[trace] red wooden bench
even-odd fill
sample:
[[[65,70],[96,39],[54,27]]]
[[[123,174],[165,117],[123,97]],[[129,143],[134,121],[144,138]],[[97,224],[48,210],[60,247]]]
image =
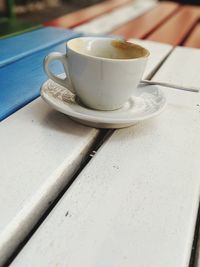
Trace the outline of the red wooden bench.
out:
[[[179,9],[180,8],[178,4],[169,2],[162,2],[157,6],[143,15],[123,25],[116,30],[112,32],[113,34],[126,36],[124,37],[129,38],[145,38],[145,36],[154,31],[163,23],[169,19],[169,17],[173,16]]]
[[[126,38],[133,38],[146,39],[170,44],[174,46],[181,45],[192,47],[200,47],[200,24],[198,24],[200,17],[200,8],[196,6],[182,5],[168,1],[158,3],[157,6],[148,11],[144,14],[134,19],[112,31],[112,34],[124,36]],[[46,26],[53,26],[58,27],[71,28],[89,21],[103,14],[107,13],[134,1],[128,0],[108,0],[98,4],[94,5],[66,15],[51,21],[44,24]]]
[[[149,40],[167,43],[175,46],[181,44],[193,28],[199,19],[200,17],[200,9],[196,8],[192,6],[183,6],[174,16],[170,18],[154,32],[147,36],[148,41]]]
[[[184,43],[184,46],[188,47],[199,48],[200,48],[200,23],[198,23],[194,28],[190,35],[186,40]]]

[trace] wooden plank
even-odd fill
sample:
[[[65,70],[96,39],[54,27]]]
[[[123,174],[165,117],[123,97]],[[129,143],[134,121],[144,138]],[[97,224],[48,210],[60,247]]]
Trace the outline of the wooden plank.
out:
[[[53,51],[57,51],[65,53],[65,45],[59,45],[52,48],[49,48],[41,51],[10,64],[7,65],[0,68],[0,78],[1,82],[0,99],[0,121],[6,118],[25,105],[33,100],[39,96],[40,88],[41,84],[47,79],[47,77],[43,69],[43,60],[45,56],[49,53]],[[58,74],[63,72],[62,66],[56,62],[52,66],[52,70]]]
[[[4,66],[0,68],[0,78],[1,82],[0,99],[0,121],[4,119],[31,101],[39,96],[40,86],[47,78],[44,72],[43,67],[43,60],[46,55],[53,51],[58,51],[64,53],[66,52],[65,44],[61,44],[37,52],[10,64]],[[63,72],[63,66],[57,62],[52,63],[52,70],[58,74]],[[72,35],[69,36],[72,37]]]
[[[45,26],[51,26],[58,27],[71,28],[77,26],[94,18],[103,14],[111,11],[116,8],[124,5],[133,0],[108,0],[110,1],[105,1],[101,3],[94,5],[91,6],[77,11],[66,15],[51,21],[44,23]]]
[[[29,241],[13,262],[10,267],[25,267],[74,266],[79,267],[83,266],[92,267],[102,266],[129,267],[135,266],[164,267],[174,266],[179,267],[188,266],[191,252],[195,222],[199,201],[200,171],[199,163],[200,157],[200,124],[199,107],[200,99],[198,94],[165,88],[168,105],[167,109],[159,116],[153,119],[126,129],[116,131],[97,153],[77,178],[70,188]]]
[[[8,38],[1,40],[0,45],[0,52],[1,50],[0,59],[0,67],[6,64],[10,63],[28,55],[30,55],[40,50],[65,42],[70,39],[81,35],[70,30],[53,28],[54,27],[46,27],[20,35],[16,36],[12,38]]]
[[[138,44],[144,47],[150,51],[150,56],[148,60],[147,64],[143,77],[143,79],[150,79],[159,67],[160,65],[166,58],[172,50],[173,47],[171,45],[165,44],[160,43],[146,40],[132,39],[127,40],[129,41]]]
[[[73,29],[83,33],[90,34],[103,34],[108,33],[117,28],[128,21],[139,16],[144,13],[148,10],[152,8],[156,5],[157,5],[157,2],[153,1],[134,1],[133,3],[125,5],[125,6],[118,8],[113,11],[106,14],[98,17],[86,23],[74,28]]]
[[[188,87],[188,89],[196,89],[200,90],[200,77],[199,73],[200,65],[200,50],[198,49],[181,47],[177,47],[167,59],[165,63],[158,71],[152,80],[155,81],[165,82],[170,83],[174,83],[172,84]]]
[[[141,16],[136,19],[133,20],[113,31],[112,33],[118,35],[122,35],[126,37],[127,38],[143,38],[149,33],[153,31],[162,23],[175,13],[179,9],[179,5],[175,3],[165,2],[161,2],[154,8],[148,12]]]
[[[199,48],[200,48],[200,23],[198,23],[194,28],[190,35],[189,36],[186,40],[183,45],[186,47]]]
[[[68,183],[81,164],[83,160],[88,153],[98,134],[97,130],[76,123],[69,119],[64,115],[52,109],[39,98],[4,121],[0,125],[0,160],[1,164],[0,179],[0,197],[1,195],[0,208],[1,217],[0,224],[0,265],[1,267],[15,249],[31,230],[46,210],[61,191]]]
[[[200,10],[198,7],[190,6],[183,6],[179,11],[164,24],[160,26],[157,30],[148,36],[147,35],[147,39],[154,41],[162,42],[170,44],[175,46],[180,44],[189,33],[200,18]]]

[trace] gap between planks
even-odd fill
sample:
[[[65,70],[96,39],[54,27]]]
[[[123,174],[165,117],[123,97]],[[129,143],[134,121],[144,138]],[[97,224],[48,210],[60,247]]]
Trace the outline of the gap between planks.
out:
[[[89,162],[95,155],[100,147],[104,144],[109,137],[113,134],[114,130],[110,130],[104,129],[106,130],[101,130],[101,131],[95,142],[91,147],[87,154],[83,160],[81,165],[77,171],[75,173],[69,182],[62,190],[56,198],[55,200],[49,202],[49,207],[42,215],[38,221],[30,232],[26,237],[19,245],[4,264],[3,263],[2,267],[8,267],[23,248],[34,234],[49,214],[67,191],[77,177]],[[67,213],[66,216],[68,215]]]

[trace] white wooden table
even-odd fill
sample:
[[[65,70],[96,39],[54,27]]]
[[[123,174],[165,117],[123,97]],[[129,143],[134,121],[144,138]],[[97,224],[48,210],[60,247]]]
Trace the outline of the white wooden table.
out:
[[[13,261],[10,266],[74,266],[168,266],[188,266],[190,258],[199,201],[200,169],[199,165],[200,155],[200,98],[198,93],[188,92],[170,88],[163,88],[168,101],[168,107],[160,116],[129,128],[115,131],[88,163]],[[1,156],[2,174],[0,192],[2,198],[1,207],[5,212],[1,220],[0,251],[0,264],[5,261],[38,221],[41,215],[71,179],[97,138],[99,131],[75,123],[63,115],[50,108],[39,98],[1,123],[1,147],[4,152]],[[196,67],[199,63],[200,51],[177,48],[172,51],[172,46],[145,41],[134,40],[150,49],[152,55],[148,64],[144,77],[152,77],[157,81],[169,81],[174,73],[173,68],[177,72],[183,64],[181,53]],[[199,79],[197,68],[190,71],[182,69],[181,74],[173,76],[173,82],[182,85],[184,80],[189,85],[199,87]],[[9,181],[12,176],[12,186]],[[174,60],[178,56],[180,60]]]
[[[15,113],[0,124],[0,160],[1,164],[0,191],[1,200],[0,205],[0,266],[25,267],[77,267],[81,266],[94,267],[130,267],[134,266],[145,267],[184,267],[189,266],[199,203],[200,175],[200,93],[160,87],[166,94],[168,104],[166,110],[159,116],[129,128],[108,132],[110,134],[106,141],[102,140],[106,132],[78,124],[49,107],[39,98]],[[160,82],[167,82],[190,88],[200,88],[200,50],[180,47],[174,48],[170,45],[133,39],[129,40],[143,45],[150,50],[151,56],[144,74],[144,78]],[[102,34],[110,32],[119,25],[139,15],[155,5],[155,1],[136,1],[136,8],[131,4],[75,28],[77,31]],[[87,162],[92,151],[100,146],[92,159]],[[199,254],[197,252],[195,266],[200,266]],[[119,22],[117,19],[119,12],[124,14]]]
[[[70,181],[84,159],[88,154],[98,135],[98,130],[82,126],[75,123],[61,114],[53,110],[49,107],[39,98],[2,122],[0,125],[0,145],[1,151],[0,156],[1,168],[0,191],[1,200],[0,205],[1,214],[0,227],[0,267],[27,235],[61,191]]]
[[[191,250],[199,198],[199,162],[200,152],[198,148],[200,144],[199,133],[200,135],[198,101],[194,93],[172,91],[165,88],[169,104],[167,110],[159,117],[153,120],[134,127],[116,131],[103,146],[93,159],[77,178],[70,188],[18,256],[11,266],[157,266],[188,266]]]

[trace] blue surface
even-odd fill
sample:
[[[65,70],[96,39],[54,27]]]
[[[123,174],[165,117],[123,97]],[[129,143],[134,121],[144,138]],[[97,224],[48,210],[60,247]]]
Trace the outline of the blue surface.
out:
[[[34,99],[38,97],[40,92],[40,88],[43,82],[48,79],[47,75],[43,72],[43,60],[46,55],[52,51],[56,51],[64,53],[66,52],[65,43],[57,46],[49,48],[28,56],[10,64],[4,66],[0,68],[0,121],[4,119]],[[58,74],[63,72],[63,68],[61,63],[55,62],[51,64],[51,68],[54,73]]]
[[[34,53],[41,50],[64,42],[68,40],[81,35],[81,34],[73,31],[60,28],[49,27],[45,27],[34,31],[25,33],[17,36],[4,39],[0,40],[0,67],[17,60],[21,58]]]
[[[75,37],[81,36],[81,34],[74,31],[55,28],[44,28],[15,37],[6,39],[0,41],[0,108],[0,121],[4,119],[39,96],[41,86],[44,81],[48,79],[48,78],[43,69],[43,60],[45,56],[51,52],[56,51],[63,53],[66,53],[66,41]],[[63,68],[61,63],[55,62],[51,65],[52,72],[59,74],[63,72]]]

